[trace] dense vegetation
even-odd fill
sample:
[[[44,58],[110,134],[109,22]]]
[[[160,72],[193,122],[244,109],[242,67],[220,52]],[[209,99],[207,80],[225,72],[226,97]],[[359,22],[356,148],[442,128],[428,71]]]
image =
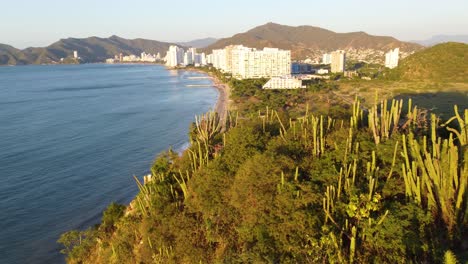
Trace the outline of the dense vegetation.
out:
[[[468,64],[466,63],[468,60],[468,44],[460,43],[450,42],[437,45],[434,46],[413,54],[401,61],[398,67],[388,72],[387,77],[391,79],[418,81],[436,81],[459,82],[468,82]]]
[[[191,128],[190,137],[191,147],[180,156],[170,150],[160,154],[143,182],[136,180],[141,192],[128,207],[113,204],[105,211],[101,225],[85,231],[69,231],[60,238],[69,263],[375,263],[405,263],[467,261],[468,246],[464,240],[467,235],[468,127],[468,109],[461,111],[455,107],[455,117],[444,122],[409,103],[403,108],[403,101],[382,102],[364,111],[357,99],[350,108],[328,106],[327,110],[308,108],[306,103],[297,103],[305,93],[333,88],[330,83],[310,83],[308,89],[293,91],[259,91],[262,80],[231,81],[227,76],[218,76],[230,84],[237,111],[231,113],[225,123],[220,123],[216,114],[210,113],[198,118]]]

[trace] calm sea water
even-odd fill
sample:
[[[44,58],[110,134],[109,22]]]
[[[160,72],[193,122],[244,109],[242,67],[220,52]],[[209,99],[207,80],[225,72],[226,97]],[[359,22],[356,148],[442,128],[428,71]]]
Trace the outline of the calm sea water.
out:
[[[161,66],[139,65],[80,65],[76,66],[42,66],[0,67],[0,263],[63,263],[65,258],[59,254],[59,246],[56,241],[62,232],[72,229],[84,229],[98,222],[104,209],[112,202],[129,203],[138,191],[132,175],[140,176],[148,172],[153,159],[157,154],[170,146],[179,150],[186,144],[189,125],[194,119],[194,115],[203,113],[214,107],[218,95],[210,80],[189,78],[203,75],[194,72],[170,71]],[[206,88],[186,88],[187,84],[206,85]]]

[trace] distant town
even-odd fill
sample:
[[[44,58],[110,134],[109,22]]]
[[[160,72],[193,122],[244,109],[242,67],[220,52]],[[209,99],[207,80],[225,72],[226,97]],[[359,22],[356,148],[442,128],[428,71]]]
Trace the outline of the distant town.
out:
[[[291,51],[265,47],[261,50],[240,45],[233,45],[227,46],[223,49],[214,49],[211,54],[198,53],[196,48],[190,48],[186,50],[176,45],[171,45],[164,57],[159,53],[155,54],[151,54],[143,52],[140,56],[134,55],[117,55],[113,58],[106,59],[106,63],[162,63],[171,68],[175,68],[191,66],[198,67],[212,66],[222,72],[231,74],[233,78],[242,79],[268,78],[270,80],[262,87],[265,89],[291,89],[306,88],[302,83],[303,80],[320,79],[330,79],[332,74],[341,74],[343,77],[352,78],[359,76],[356,71],[349,71],[345,70],[347,54],[345,50],[338,50],[328,53],[323,54],[321,61],[317,60],[313,61],[309,59],[302,61],[297,61],[293,62],[291,59]],[[400,52],[398,48],[388,51],[385,55],[385,67],[392,69],[398,66]],[[362,79],[370,81],[371,77],[363,76]],[[74,58],[79,59],[77,52],[75,50]]]

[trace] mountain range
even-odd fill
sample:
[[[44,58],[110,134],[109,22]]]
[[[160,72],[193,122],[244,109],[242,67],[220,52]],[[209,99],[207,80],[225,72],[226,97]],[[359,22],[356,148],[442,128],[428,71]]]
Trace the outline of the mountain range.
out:
[[[267,23],[267,24],[256,27],[246,32],[237,34],[231,37],[221,39],[206,48],[206,51],[222,48],[228,45],[237,45],[241,44],[246,46],[255,48],[272,47],[291,50],[293,59],[302,59],[308,56],[317,55],[317,51],[326,52],[341,49],[347,50],[351,49],[364,50],[373,50],[386,51],[398,47],[404,52],[412,52],[421,49],[421,45],[413,43],[400,41],[392,37],[386,36],[375,36],[362,32],[338,33],[326,29],[310,26],[297,26],[297,27],[282,25],[274,23]]]
[[[82,62],[102,62],[107,58],[113,57],[121,53],[125,55],[138,54],[142,52],[159,53],[164,56],[170,45],[201,47],[203,51],[208,52],[214,49],[223,48],[228,45],[239,44],[254,48],[273,47],[291,50],[293,59],[302,59],[313,57],[317,58],[323,53],[338,49],[348,50],[351,59],[366,59],[370,56],[381,60],[385,51],[399,47],[403,54],[409,54],[424,47],[414,43],[400,41],[392,37],[370,35],[364,32],[338,33],[322,28],[310,26],[299,26],[295,27],[271,23],[256,27],[246,32],[237,34],[231,37],[221,39],[207,38],[177,44],[144,39],[126,39],[116,36],[112,36],[108,38],[91,37],[82,39],[76,38],[61,39],[47,47],[39,48],[29,48],[20,50],[8,45],[0,44],[0,65],[45,64],[59,63],[61,58],[72,57],[73,51],[77,50]],[[364,53],[365,57],[357,57]]]
[[[171,45],[176,45],[172,43],[143,39],[126,39],[114,35],[108,38],[91,37],[82,39],[76,38],[72,38],[62,39],[46,47],[34,48],[28,48],[20,50],[8,45],[0,44],[0,65],[13,65],[36,64],[51,64],[58,63],[60,59],[73,56],[73,51],[77,51],[81,61],[90,63],[99,62],[103,62],[106,58],[111,58],[121,53],[125,55],[134,54],[139,54],[143,52],[155,53],[161,53],[162,57]]]

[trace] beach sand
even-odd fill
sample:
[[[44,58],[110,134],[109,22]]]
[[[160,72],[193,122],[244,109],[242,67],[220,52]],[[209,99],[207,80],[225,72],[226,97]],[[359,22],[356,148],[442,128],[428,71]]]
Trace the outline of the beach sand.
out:
[[[204,74],[209,76],[213,82],[213,86],[218,90],[219,94],[215,107],[213,110],[217,112],[220,117],[220,120],[222,124],[226,124],[225,123],[227,117],[227,113],[230,107],[230,86],[222,82],[215,76],[207,72],[201,70],[190,68],[188,69],[180,69],[180,70],[196,72]]]

